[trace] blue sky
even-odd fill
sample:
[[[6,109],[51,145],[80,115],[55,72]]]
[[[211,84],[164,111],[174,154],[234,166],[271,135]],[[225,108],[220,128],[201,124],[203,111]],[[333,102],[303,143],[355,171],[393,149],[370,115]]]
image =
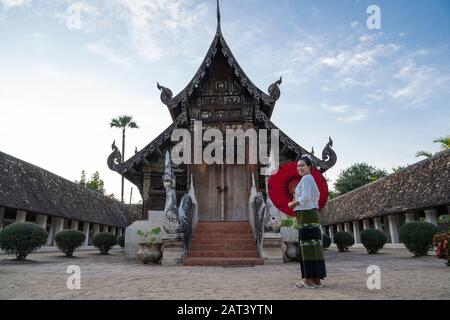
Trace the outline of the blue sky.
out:
[[[310,149],[313,145],[318,155],[331,135],[339,162],[327,174],[333,181],[341,170],[356,162],[366,162],[384,169],[416,162],[415,153],[421,149],[438,152],[439,146],[432,143],[434,138],[450,134],[450,1],[377,1],[221,0],[223,34],[240,64],[255,84],[264,91],[275,80],[283,76],[282,95],[275,109],[273,121],[303,147]],[[141,129],[128,132],[126,157],[130,156],[136,147],[143,148],[171,123],[166,107],[160,101],[156,81],[170,88],[176,95],[189,82],[200,64],[214,36],[216,25],[216,0],[150,0],[70,1],[0,0],[0,150],[49,170],[71,180],[79,179],[81,170],[85,169],[89,175],[98,170],[105,181],[107,191],[120,195],[120,177],[105,166],[112,140],[120,141],[120,131],[108,128],[109,119],[121,114],[133,114]],[[373,3],[381,8],[381,30],[368,30],[366,8]],[[80,12],[79,24],[74,19],[74,12]],[[126,184],[127,194],[132,184]],[[140,200],[135,189],[135,201]]]

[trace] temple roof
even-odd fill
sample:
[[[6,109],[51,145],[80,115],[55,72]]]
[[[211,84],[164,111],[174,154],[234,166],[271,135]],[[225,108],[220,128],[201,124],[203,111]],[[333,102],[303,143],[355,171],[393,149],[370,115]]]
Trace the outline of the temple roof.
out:
[[[11,156],[0,151],[0,207],[9,208],[81,221],[118,227],[127,227],[130,223],[125,207],[118,201],[109,198],[97,192],[90,190],[34,165]]]
[[[424,160],[376,181],[349,192],[330,201],[321,212],[321,222],[324,226],[328,225],[372,218],[397,213],[404,213],[408,211],[423,210],[435,207],[450,205],[450,150],[441,152],[429,159]]]
[[[221,26],[220,8],[218,2],[217,13],[218,20],[216,34],[202,63],[192,79],[186,87],[178,94],[174,98],[171,90],[157,83],[157,87],[161,90],[161,100],[167,106],[174,121],[178,115],[183,112],[183,107],[182,102],[187,100],[196,90],[203,79],[207,74],[208,69],[210,69],[215,60],[214,58],[220,50],[228,64],[232,69],[240,84],[244,88],[251,94],[253,98],[261,101],[267,108],[266,114],[270,119],[275,105],[280,96],[280,91],[278,87],[281,83],[282,79],[279,80],[270,85],[268,94],[259,89],[250,79],[243,70],[237,61],[227,43],[222,33]]]

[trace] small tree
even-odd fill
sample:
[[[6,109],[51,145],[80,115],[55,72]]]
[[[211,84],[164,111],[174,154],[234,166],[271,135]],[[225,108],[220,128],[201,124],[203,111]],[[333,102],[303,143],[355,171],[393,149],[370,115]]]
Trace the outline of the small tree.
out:
[[[86,173],[83,169],[82,172],[80,181],[75,181],[75,183],[104,195],[105,193],[104,185],[104,181],[100,178],[99,172],[97,171],[92,175],[90,180],[86,181]]]
[[[25,260],[28,255],[42,246],[46,243],[48,236],[47,231],[38,225],[33,223],[14,223],[4,228],[0,233],[0,248],[4,250],[8,254],[12,254],[16,255],[17,260]]]
[[[339,252],[349,252],[348,247],[352,246],[355,242],[354,238],[352,234],[348,232],[337,232],[334,236],[334,241],[338,248]]]
[[[431,249],[433,244],[433,236],[439,231],[437,227],[433,224],[426,222],[420,222],[417,221],[413,222],[405,223],[400,229],[400,241],[404,243],[405,247],[416,256],[422,256],[427,255],[429,249]]]
[[[360,235],[362,244],[363,244],[369,254],[375,254],[381,249],[382,249],[387,241],[387,237],[385,233],[379,230],[375,229],[367,229],[362,231]]]
[[[55,241],[59,249],[66,254],[67,257],[72,257],[75,249],[79,247],[83,244],[85,240],[85,236],[83,232],[76,230],[63,230],[65,231],[58,232],[55,236]]]
[[[346,169],[341,172],[336,181],[335,186],[336,191],[340,196],[355,189],[372,182],[384,177],[388,175],[388,172],[384,170],[378,169],[365,163],[357,163]]]
[[[109,250],[117,243],[116,241],[116,237],[113,233],[101,232],[103,233],[99,233],[94,237],[93,241],[93,245],[100,250],[101,254],[108,254]]]

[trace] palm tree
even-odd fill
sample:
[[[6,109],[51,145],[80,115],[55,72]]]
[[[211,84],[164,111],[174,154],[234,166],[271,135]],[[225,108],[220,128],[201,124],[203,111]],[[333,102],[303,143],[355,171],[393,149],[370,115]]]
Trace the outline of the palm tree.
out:
[[[435,143],[439,143],[441,148],[441,150],[445,150],[450,149],[450,134],[449,136],[436,138],[433,142]],[[428,151],[421,150],[416,153],[416,157],[420,157],[423,156],[429,158],[430,158],[434,155],[430,152],[426,152]]]
[[[445,150],[450,149],[450,135],[445,137],[440,137],[438,138],[433,141],[435,143],[440,143],[442,151],[443,150]]]
[[[125,156],[125,136],[126,128],[137,129],[139,128],[135,121],[133,121],[133,116],[124,115],[116,118],[112,119],[110,124],[110,128],[118,128],[122,129],[122,162],[124,162]],[[124,178],[122,175],[121,194],[121,200],[123,203],[124,199]]]

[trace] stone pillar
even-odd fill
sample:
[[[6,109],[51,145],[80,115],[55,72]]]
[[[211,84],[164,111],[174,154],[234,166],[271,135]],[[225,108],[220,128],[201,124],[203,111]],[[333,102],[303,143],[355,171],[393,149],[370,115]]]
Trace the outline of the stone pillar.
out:
[[[161,261],[161,266],[175,266],[182,265],[184,256],[184,248],[183,243],[184,235],[181,233],[177,234],[168,234],[164,235],[162,240],[163,242],[162,251],[163,255]]]
[[[107,226],[103,226],[103,231],[101,232],[109,232],[109,227]]]
[[[344,228],[345,232],[351,233],[351,230],[350,223],[346,222],[344,225]]]
[[[4,229],[3,228],[3,224],[4,214],[6,209],[4,208],[0,208],[0,230]]]
[[[94,224],[93,227],[93,236],[95,237],[96,234],[100,233],[100,225],[96,224]]]
[[[116,234],[116,227],[112,227],[112,231],[111,231],[115,236]]]
[[[17,211],[16,218],[16,222],[26,222],[26,218],[27,212],[23,211],[19,211],[21,210]]]
[[[359,221],[353,221],[353,234],[355,239],[355,243],[361,243],[360,232],[360,228]]]
[[[337,224],[337,232],[342,232],[343,231],[342,226],[342,224]]]
[[[71,227],[70,228],[74,230],[78,230],[79,225],[79,221],[75,220],[72,220],[71,225]]]
[[[88,246],[89,240],[90,227],[90,223],[86,222],[84,222],[83,228],[83,232],[85,236],[84,246]]]
[[[64,230],[64,218],[53,217],[52,220],[53,221],[52,224],[51,231],[49,235],[49,240],[48,242],[50,246],[54,245],[54,238],[57,233]]]
[[[438,219],[438,214],[437,209],[436,209],[432,208],[434,209],[425,210],[425,217],[426,221],[435,225],[437,225]]]
[[[413,222],[415,219],[415,213],[411,212],[407,212],[406,214],[405,212],[405,223]]]
[[[281,233],[264,233],[262,247],[262,256],[265,264],[283,264],[283,248],[282,250],[283,238]]]
[[[119,228],[119,229],[118,233],[119,231],[119,236],[122,236],[123,234],[123,228]]]
[[[398,215],[389,215],[388,218],[389,226],[389,230],[391,239],[391,243],[399,243],[399,230],[400,226],[399,217]]]
[[[48,216],[47,215],[39,214],[36,216],[36,220],[35,223],[39,225],[44,229],[46,229]]]
[[[363,228],[364,230],[369,229],[370,229],[370,220],[363,220]]]
[[[383,231],[382,222],[380,217],[376,217],[375,219],[374,217],[374,223],[375,229],[382,231]]]
[[[334,243],[334,225],[330,225],[329,228],[329,233],[332,243]]]

